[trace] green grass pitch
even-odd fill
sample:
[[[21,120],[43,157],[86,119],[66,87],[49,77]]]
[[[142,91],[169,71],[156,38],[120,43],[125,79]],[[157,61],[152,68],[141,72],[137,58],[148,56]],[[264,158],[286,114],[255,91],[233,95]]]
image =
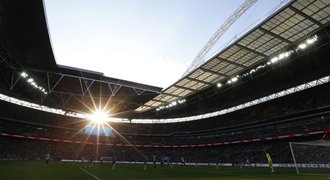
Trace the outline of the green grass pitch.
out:
[[[276,168],[274,173],[270,173],[269,168],[262,168],[252,167],[248,168],[230,167],[221,167],[217,170],[215,167],[197,166],[173,166],[172,168],[167,166],[154,168],[152,165],[148,165],[146,170],[143,169],[143,165],[123,164],[117,164],[116,169],[111,169],[111,164],[97,164],[92,167],[88,167],[90,164],[76,163],[52,162],[46,167],[44,167],[43,162],[39,161],[0,161],[0,180],[27,180],[31,179],[40,180],[64,180],[68,179],[89,180],[95,180],[99,179],[103,180],[110,179],[178,179],[196,180],[198,179],[213,180],[221,179],[228,180],[244,180],[251,179],[260,180],[264,179],[271,180],[275,179],[288,180],[329,180],[330,176],[307,176],[297,175],[294,168]]]

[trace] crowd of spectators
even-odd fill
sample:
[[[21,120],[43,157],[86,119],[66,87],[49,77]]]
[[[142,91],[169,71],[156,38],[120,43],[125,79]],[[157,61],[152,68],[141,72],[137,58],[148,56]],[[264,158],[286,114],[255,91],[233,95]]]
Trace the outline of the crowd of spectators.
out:
[[[23,139],[12,137],[0,137],[0,158],[10,159],[31,160],[43,159],[44,155],[50,153],[53,160],[70,159],[87,160],[91,159],[98,160],[102,157],[109,157],[116,156],[118,160],[135,162],[149,160],[155,155],[159,159],[163,157],[168,157],[174,162],[180,162],[180,158],[184,157],[187,162],[198,163],[231,163],[238,164],[247,161],[251,163],[265,163],[264,154],[265,150],[273,155],[274,162],[284,163],[288,163],[292,162],[288,142],[291,141],[303,141],[322,138],[320,137],[324,134],[315,136],[265,141],[261,142],[234,144],[228,144],[219,146],[211,147],[179,148],[149,148],[117,147],[115,146],[80,144]],[[321,129],[330,129],[329,117],[322,117],[315,119],[308,119],[301,121],[296,121],[269,126],[265,126],[230,132],[214,135],[178,136],[163,137],[151,136],[143,136],[125,135],[122,137],[118,135],[111,137],[101,137],[89,136],[72,129],[65,129],[25,125],[17,123],[0,122],[0,132],[29,136],[62,139],[96,142],[97,138],[99,142],[110,143],[122,143],[143,144],[168,145],[210,143],[237,140],[263,138],[280,135],[286,135],[291,133],[317,131]]]
[[[4,102],[0,102],[1,109],[0,118],[0,132],[27,136],[82,141],[110,143],[122,143],[164,145],[197,144],[202,144],[259,138],[263,139],[268,137],[330,129],[330,92],[323,89],[314,88],[305,91],[218,117],[190,122],[163,124],[110,123],[116,131],[111,137],[104,137],[88,136],[82,132],[87,120],[43,112]],[[45,154],[50,153],[53,160],[68,159],[91,159],[98,160],[104,156],[116,156],[118,160],[129,161],[139,161],[150,160],[152,156],[163,157],[168,157],[174,162],[179,162],[181,157],[185,158],[187,162],[213,163],[220,162],[240,163],[246,160],[250,162],[265,162],[264,154],[265,150],[271,154],[275,162],[292,162],[288,145],[288,141],[297,141],[313,139],[319,139],[319,136],[304,137],[249,143],[234,144],[211,147],[179,148],[140,148],[82,144],[66,143],[64,147],[62,142],[41,141],[2,136],[0,140],[0,158],[30,160],[42,159]]]
[[[122,143],[126,145],[127,141],[133,144],[143,144],[166,145],[195,144],[200,144],[232,141],[254,139],[258,138],[263,139],[270,137],[300,133],[310,132],[330,129],[330,115],[326,116],[321,115],[313,118],[308,117],[303,120],[296,121],[298,120],[284,122],[276,124],[270,124],[268,123],[257,126],[246,127],[242,129],[232,129],[220,132],[200,134],[184,134],[186,133],[175,135],[158,135],[124,134],[120,134],[120,130],[113,130],[113,134],[109,137],[105,136],[97,137],[93,135],[90,136],[84,132],[83,127],[80,129],[73,129],[49,127],[9,122],[0,122],[0,132],[5,133],[37,137],[59,139],[82,141],[96,142],[96,140],[103,143]],[[104,129],[100,128],[100,132]]]
[[[120,161],[140,162],[147,161],[152,161],[152,157],[156,156],[158,160],[164,157],[170,158],[170,162],[180,162],[183,156],[187,162],[194,163],[232,163],[236,164],[243,163],[247,161],[251,163],[266,163],[265,152],[271,153],[274,163],[292,163],[291,154],[289,146],[289,140],[280,140],[260,142],[239,144],[235,144],[213,147],[179,148],[145,148],[123,147],[114,147],[99,145],[87,145],[69,143],[63,144],[63,142],[33,141],[34,140],[12,138],[8,137],[0,137],[0,159],[25,160],[43,160],[46,154],[51,154],[52,160],[61,160],[65,159],[76,160],[101,160],[101,157],[115,157]],[[306,137],[298,140],[299,141],[303,141],[317,139],[321,137]]]

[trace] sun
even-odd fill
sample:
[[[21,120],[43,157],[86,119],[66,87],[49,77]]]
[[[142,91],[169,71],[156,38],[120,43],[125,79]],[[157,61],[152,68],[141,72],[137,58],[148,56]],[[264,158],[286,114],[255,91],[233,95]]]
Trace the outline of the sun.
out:
[[[102,124],[108,121],[109,120],[108,117],[107,113],[103,111],[96,111],[94,112],[88,116],[88,119],[92,121],[94,123],[98,124]]]

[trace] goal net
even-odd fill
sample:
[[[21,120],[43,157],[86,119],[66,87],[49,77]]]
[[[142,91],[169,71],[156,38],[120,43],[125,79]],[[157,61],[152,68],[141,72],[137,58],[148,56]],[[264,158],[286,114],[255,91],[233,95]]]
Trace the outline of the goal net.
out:
[[[330,175],[330,141],[322,140],[316,140],[318,141],[300,142],[291,142],[289,143],[292,156],[295,166],[297,173],[297,174],[314,175]]]

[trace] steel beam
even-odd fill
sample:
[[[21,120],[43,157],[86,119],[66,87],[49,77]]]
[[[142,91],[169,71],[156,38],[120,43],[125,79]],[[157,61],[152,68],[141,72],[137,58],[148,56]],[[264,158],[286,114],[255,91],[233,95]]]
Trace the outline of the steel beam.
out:
[[[11,79],[10,90],[13,90],[14,86],[16,85],[20,78],[20,76],[18,76],[15,80],[15,74],[18,74],[14,71],[12,71],[12,75]]]

